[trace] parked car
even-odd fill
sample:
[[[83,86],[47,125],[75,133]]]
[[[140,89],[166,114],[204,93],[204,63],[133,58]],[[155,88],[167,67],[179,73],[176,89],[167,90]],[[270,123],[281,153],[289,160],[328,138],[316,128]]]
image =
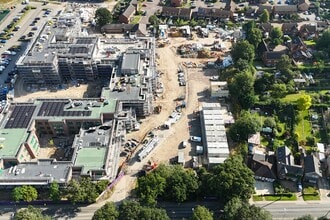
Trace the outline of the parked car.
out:
[[[201,142],[202,138],[197,136],[191,136],[190,139],[192,142]]]

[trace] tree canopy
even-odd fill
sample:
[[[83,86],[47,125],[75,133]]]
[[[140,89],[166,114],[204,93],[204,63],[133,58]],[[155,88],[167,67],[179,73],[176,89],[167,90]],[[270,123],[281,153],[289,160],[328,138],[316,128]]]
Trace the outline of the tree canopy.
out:
[[[260,43],[262,40],[263,34],[262,36],[262,31],[258,28],[252,28],[250,32],[247,35],[247,39],[251,45],[252,44],[255,47],[253,48],[257,48]]]
[[[272,219],[271,214],[267,211],[261,208],[254,205],[250,206],[248,202],[240,200],[239,198],[235,197],[232,198],[232,199],[227,202],[224,208],[224,219],[229,220],[239,220],[243,219],[248,220],[270,220]]]
[[[271,39],[274,44],[277,45],[278,45],[282,43],[282,39],[283,33],[281,29],[282,28],[277,27],[275,27],[271,30],[270,35]]]
[[[307,110],[311,107],[312,103],[312,99],[310,95],[304,94],[297,100],[297,104],[298,110],[305,111],[303,110]]]
[[[102,7],[103,8],[98,8],[95,13],[95,19],[97,26],[101,27],[107,24],[111,23],[112,19],[112,16],[110,11],[106,8]]]
[[[105,182],[100,183],[96,183],[92,182],[91,178],[87,177],[89,178],[82,178],[78,180],[80,181],[72,180],[70,181],[65,191],[65,195],[69,201],[73,203],[74,204],[78,202],[88,202],[90,203],[95,202],[96,199],[99,195],[105,188],[108,184],[104,184]]]
[[[318,40],[316,44],[316,48],[320,50],[322,50],[330,56],[330,43],[329,45],[330,39],[330,28],[327,29],[327,30],[323,32],[321,37]]]
[[[55,181],[53,182],[52,182],[50,186],[49,193],[50,193],[49,198],[54,201],[59,201],[61,198],[61,192],[59,188],[59,184]]]
[[[206,207],[202,206],[196,206],[198,207],[194,208],[193,214],[191,218],[191,220],[213,220],[213,213],[209,211]]]
[[[260,16],[260,21],[261,23],[265,23],[269,22],[270,18],[270,15],[268,10],[266,9],[265,8]]]
[[[22,200],[23,201],[30,202],[36,200],[38,197],[38,193],[36,189],[32,186],[22,186],[20,187],[15,187],[12,192],[12,196],[14,200],[14,201],[18,201]]]
[[[183,202],[190,198],[194,195],[198,188],[198,181],[193,172],[189,170],[184,170],[182,166],[170,166],[160,165],[155,171],[146,176],[138,178],[138,183],[137,194],[141,203],[153,206],[156,204],[157,197],[162,197],[167,200],[172,201],[179,202]]]
[[[236,74],[233,79],[229,84],[229,90],[234,102],[236,101],[240,106],[243,109],[249,109],[255,103],[256,99],[255,95],[254,94],[254,78],[251,73],[246,72],[242,72],[237,74]]]
[[[252,115],[251,114],[251,113],[247,111],[243,111],[240,116],[233,125],[230,126],[229,133],[230,137],[235,141],[243,142],[247,141],[250,135],[254,134],[259,131],[260,131],[261,127],[259,120]]]
[[[107,202],[107,203],[97,210],[95,212],[92,218],[92,220],[117,220],[119,216],[119,213],[117,209],[116,208],[115,204],[112,202]]]
[[[282,71],[280,72],[285,72],[285,70],[293,68],[292,67],[292,59],[287,55],[282,55],[280,59],[276,65],[277,70]]]
[[[14,219],[17,220],[51,220],[51,217],[42,214],[42,210],[38,208],[36,208],[32,206],[28,206],[27,208],[23,208],[21,209],[15,214]]]
[[[241,40],[234,44],[231,51],[231,56],[235,64],[240,58],[244,60],[247,60],[250,64],[254,60],[255,54],[254,48],[252,44],[251,44],[246,40]]]
[[[160,22],[159,18],[155,15],[151,15],[149,18],[149,23],[152,25],[157,26],[161,23]]]
[[[254,185],[255,181],[254,178],[254,174],[243,162],[242,158],[239,156],[233,156],[225,160],[225,162],[214,167],[212,170],[213,175],[210,178],[209,182],[209,186],[214,193],[216,195],[224,201],[227,201],[234,197],[236,197],[246,202],[251,196],[254,191]]]

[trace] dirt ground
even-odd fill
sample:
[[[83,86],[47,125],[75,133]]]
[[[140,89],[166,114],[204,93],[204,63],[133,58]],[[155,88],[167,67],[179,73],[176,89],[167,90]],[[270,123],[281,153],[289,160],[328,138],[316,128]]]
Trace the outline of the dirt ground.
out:
[[[179,150],[185,152],[186,165],[189,166],[190,157],[195,155],[195,145],[189,143],[185,149],[178,149],[183,140],[189,140],[190,135],[201,135],[199,118],[193,113],[200,107],[200,103],[209,100],[209,93],[208,91],[210,82],[208,78],[217,74],[216,71],[205,71],[200,68],[185,68],[187,84],[187,87],[180,87],[177,80],[177,75],[178,65],[184,62],[204,63],[210,59],[183,59],[176,55],[176,47],[183,43],[189,43],[183,38],[171,38],[169,46],[162,48],[158,48],[156,52],[159,56],[158,63],[158,70],[164,73],[161,78],[165,89],[163,99],[156,100],[155,105],[159,104],[162,105],[162,112],[146,118],[143,122],[139,131],[131,133],[127,136],[128,139],[133,138],[142,140],[147,132],[163,124],[168,118],[171,113],[175,108],[175,103],[173,100],[179,96],[184,94],[186,95],[187,107],[183,112],[181,119],[168,130],[159,130],[156,133],[160,139],[159,145],[141,162],[134,162],[127,167],[126,174],[118,183],[112,196],[108,201],[119,202],[130,196],[131,189],[135,188],[136,174],[149,160],[158,163],[168,163],[170,159],[177,156]]]

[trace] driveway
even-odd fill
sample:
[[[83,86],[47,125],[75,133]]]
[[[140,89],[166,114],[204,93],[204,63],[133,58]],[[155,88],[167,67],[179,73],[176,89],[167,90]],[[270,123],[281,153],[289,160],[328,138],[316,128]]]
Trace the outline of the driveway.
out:
[[[256,181],[255,184],[255,190],[257,195],[261,195],[274,194],[274,190],[273,183],[268,182]]]

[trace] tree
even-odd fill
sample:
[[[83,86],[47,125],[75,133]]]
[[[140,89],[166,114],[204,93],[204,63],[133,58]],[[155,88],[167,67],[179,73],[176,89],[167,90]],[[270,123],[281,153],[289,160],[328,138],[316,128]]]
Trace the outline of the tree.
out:
[[[198,205],[194,210],[193,214],[191,218],[191,220],[213,220],[213,213],[209,211],[206,207],[202,206],[200,206]]]
[[[66,189],[66,196],[68,200],[74,204],[78,202],[87,202],[91,203],[95,201],[99,194],[99,188],[97,185],[97,183],[93,183],[90,177],[86,178],[83,178],[79,179],[79,182],[75,180],[71,180],[68,185]]]
[[[248,220],[270,220],[272,219],[271,214],[267,211],[261,208],[254,205],[250,206],[247,201],[242,201],[238,198],[235,197],[233,198],[227,202],[224,208],[224,219],[233,220],[239,220],[243,219]]]
[[[284,97],[287,93],[287,89],[286,84],[282,83],[277,83],[273,85],[272,88],[271,96],[274,98],[280,98]]]
[[[250,63],[254,60],[255,54],[253,45],[251,45],[248,41],[244,40],[241,40],[234,44],[231,51],[231,55],[234,62],[235,64],[241,57],[241,59],[246,60]]]
[[[250,70],[248,69],[250,69],[250,65],[247,60],[244,60],[240,58],[240,60],[239,58],[235,64],[235,67],[240,71]]]
[[[15,187],[12,193],[13,199],[16,201],[20,201],[20,200],[24,201],[29,202],[36,200],[38,197],[38,193],[36,189],[32,186],[23,186],[19,187]]]
[[[243,162],[242,158],[239,156],[233,156],[224,161],[225,162],[216,166],[212,169],[213,177],[212,175],[209,181],[209,186],[214,193],[216,195],[224,201],[230,200],[232,197],[237,197],[243,201],[248,201],[254,191],[254,184],[255,182],[254,178],[254,174]]]
[[[304,94],[297,100],[297,104],[298,110],[303,111],[307,110],[311,107],[312,103],[312,99],[310,95]]]
[[[231,95],[233,99],[233,101],[236,101],[238,105],[239,104],[242,109],[249,109],[255,103],[256,99],[255,95],[254,94],[254,77],[249,73],[245,72],[241,72],[241,73],[236,74],[233,79],[229,84],[229,90]]]
[[[49,196],[52,201],[59,201],[61,199],[61,195],[59,187],[59,184],[55,181],[51,183],[50,187],[49,191],[50,189],[50,194]]]
[[[119,220],[133,220],[150,219],[165,220],[169,220],[169,218],[166,213],[167,212],[163,209],[153,208],[141,206],[138,202],[134,201],[124,201],[119,207]]]
[[[101,27],[107,24],[111,23],[112,19],[112,16],[110,11],[106,8],[102,7],[103,8],[98,8],[95,13],[95,19],[97,26]]]
[[[325,51],[328,55],[329,57],[330,55],[330,43],[329,45],[330,39],[330,28],[329,28],[323,32],[321,37],[318,40],[316,44],[316,48],[319,50],[321,50]]]
[[[107,202],[107,203],[97,210],[95,212],[93,216],[92,220],[117,220],[119,216],[119,213],[117,209],[116,208],[115,204],[112,202]]]
[[[296,220],[313,220],[314,218],[310,215],[304,215],[304,216],[297,218],[293,219]]]
[[[27,208],[20,209],[15,215],[14,219],[17,220],[51,220],[51,217],[42,214],[42,210],[38,208],[36,208],[32,206],[28,206]]]
[[[84,196],[82,190],[81,190],[79,182],[78,182],[75,180],[71,180],[68,185],[66,189],[66,196],[69,201],[74,204],[78,202],[80,202],[84,200]]]
[[[157,16],[155,15],[151,15],[149,18],[149,23],[154,26],[157,26],[161,23],[160,22]]]
[[[258,28],[253,28],[247,35],[247,39],[251,45],[252,44],[255,47],[253,48],[257,48],[260,43],[262,40],[263,34],[262,36],[262,31]]]
[[[256,93],[260,94],[270,89],[270,88],[275,82],[275,78],[274,74],[266,73],[265,72],[262,76],[256,79],[254,85],[254,89]]]
[[[292,59],[287,55],[282,55],[280,59],[276,65],[277,70],[279,70],[281,72],[285,72],[287,70],[292,68]]]
[[[138,178],[138,182],[137,193],[140,202],[149,206],[153,206],[156,205],[156,199],[159,195],[163,194],[166,184],[166,179],[157,173],[150,173],[152,174]]]
[[[264,120],[263,127],[267,127],[274,128],[276,127],[276,123],[273,117],[268,117]]]
[[[276,27],[272,29],[270,35],[271,38],[273,43],[276,45],[278,45],[282,43],[282,39],[283,33],[281,29],[278,27]]]
[[[270,15],[268,10],[266,9],[265,8],[260,16],[260,21],[261,23],[265,23],[269,22],[270,18]]]
[[[230,137],[235,141],[243,142],[247,141],[250,135],[254,134],[259,131],[260,131],[261,127],[259,120],[258,120],[249,113],[251,112],[243,111],[240,116],[233,125],[230,126],[229,133]]]

